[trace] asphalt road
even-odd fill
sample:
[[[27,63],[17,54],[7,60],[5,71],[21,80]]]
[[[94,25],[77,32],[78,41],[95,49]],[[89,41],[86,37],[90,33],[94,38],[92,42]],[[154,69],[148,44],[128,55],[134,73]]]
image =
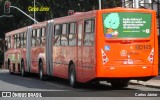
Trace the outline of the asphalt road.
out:
[[[153,88],[147,87],[140,85],[130,85],[126,88],[120,89],[114,89],[109,85],[111,84],[106,84],[106,82],[100,82],[103,83],[99,85],[91,84],[83,84],[79,86],[79,87],[75,89],[70,87],[68,81],[63,79],[52,77],[51,77],[45,81],[43,81],[39,80],[38,75],[34,74],[31,74],[27,77],[22,77],[19,75],[18,74],[14,75],[10,75],[8,71],[9,70],[0,70],[0,91],[2,92],[6,91],[18,93],[29,93],[27,92],[35,93],[33,92],[42,93],[41,96],[45,97],[49,96],[50,97],[136,97],[136,95],[152,93],[154,94],[158,93],[159,99],[160,95],[160,89]],[[147,97],[143,95],[142,97]],[[150,100],[148,99],[147,99],[145,100]],[[139,97],[138,95],[137,97]],[[155,97],[157,97],[156,95]],[[92,100],[94,100],[93,98]],[[130,98],[129,100],[131,100]],[[0,95],[1,96],[1,93]],[[0,99],[1,100],[1,98]]]

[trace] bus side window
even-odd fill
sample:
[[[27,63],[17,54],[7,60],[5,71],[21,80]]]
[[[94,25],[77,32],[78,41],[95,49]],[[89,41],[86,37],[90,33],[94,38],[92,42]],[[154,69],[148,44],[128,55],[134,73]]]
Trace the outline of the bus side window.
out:
[[[36,34],[36,30],[32,30],[32,47],[33,47],[37,46],[34,44],[36,43],[35,40]]]
[[[9,37],[5,37],[5,50],[8,50],[9,48]]]
[[[88,19],[90,20],[86,20],[84,23],[84,34],[85,32],[84,37],[84,46],[93,46],[94,44],[94,36],[95,24],[95,20],[93,19]]]
[[[25,33],[20,33],[20,48],[23,48],[23,34]]]
[[[21,34],[23,33],[18,34],[19,36],[18,47],[19,48],[21,48]]]
[[[68,24],[63,24],[62,26],[62,30],[61,41],[61,45],[67,46],[68,44],[68,34],[67,30]]]
[[[54,41],[54,45],[59,46],[60,45],[60,41],[61,37],[60,39],[61,35],[61,25],[55,25],[54,29],[55,33],[54,31],[55,35],[53,36],[55,36]]]
[[[11,48],[11,36],[9,36],[8,39],[8,48]]]
[[[16,49],[16,35],[14,35],[14,49]]]
[[[36,46],[40,46],[41,42],[40,41],[40,35],[41,29],[37,29],[37,33],[36,42]]]
[[[81,46],[82,44],[82,34],[83,30],[82,32],[83,27],[82,24],[79,24],[78,27],[78,46]]]
[[[16,48],[19,48],[19,43],[20,45],[19,38],[19,34],[17,34],[17,39],[16,44]]]
[[[9,36],[8,44],[8,48],[12,48],[11,45],[11,36]]]
[[[23,46],[25,49],[26,45],[26,31],[23,36]]]
[[[45,30],[46,32],[45,28],[42,28],[41,35],[41,45],[44,46],[45,44],[46,39],[45,41],[46,38],[45,35]]]
[[[18,43],[17,47],[20,48],[21,47],[21,43],[20,36],[22,35],[18,34],[18,41],[17,45]]]
[[[69,45],[71,46],[75,46],[76,44],[76,24],[77,23],[73,22],[69,24]]]

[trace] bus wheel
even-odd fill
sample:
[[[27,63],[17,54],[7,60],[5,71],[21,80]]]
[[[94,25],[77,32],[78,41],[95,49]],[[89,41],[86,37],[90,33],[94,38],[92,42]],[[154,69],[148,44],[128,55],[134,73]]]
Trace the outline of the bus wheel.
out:
[[[119,80],[121,81],[117,81],[111,82],[112,87],[115,88],[124,88],[128,86],[129,80]]]
[[[77,87],[76,77],[76,73],[74,64],[71,64],[70,68],[69,69],[69,82],[72,87],[75,88]]]
[[[39,76],[40,80],[42,80],[43,82],[44,78],[43,67],[43,63],[41,62],[39,62]]]
[[[21,65],[21,76],[24,77],[26,76],[26,73],[24,69],[24,62],[22,60]]]

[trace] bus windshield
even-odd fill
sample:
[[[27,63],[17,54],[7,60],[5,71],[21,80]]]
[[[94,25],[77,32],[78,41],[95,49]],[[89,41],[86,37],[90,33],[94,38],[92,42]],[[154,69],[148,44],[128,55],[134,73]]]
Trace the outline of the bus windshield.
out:
[[[151,33],[150,34],[151,30],[151,14],[147,13],[131,12],[114,12],[112,13],[105,13],[102,15],[103,19],[103,24],[104,34],[106,38],[145,38],[149,37]]]

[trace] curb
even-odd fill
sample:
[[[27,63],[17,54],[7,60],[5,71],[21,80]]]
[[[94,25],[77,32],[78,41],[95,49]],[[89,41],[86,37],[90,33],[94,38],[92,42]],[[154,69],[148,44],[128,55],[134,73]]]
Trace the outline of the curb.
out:
[[[135,80],[131,80],[129,83],[129,84],[134,85],[142,85],[146,87],[156,88],[160,89],[160,86],[155,85],[148,82],[141,81]]]

